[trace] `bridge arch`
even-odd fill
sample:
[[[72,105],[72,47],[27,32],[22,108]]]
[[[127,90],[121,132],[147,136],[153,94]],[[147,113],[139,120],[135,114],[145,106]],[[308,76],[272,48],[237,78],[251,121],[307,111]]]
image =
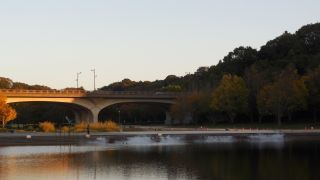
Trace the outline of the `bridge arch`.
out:
[[[48,103],[61,104],[69,109],[73,112],[74,116],[74,120],[77,122],[90,122],[94,121],[94,116],[90,108],[92,108],[94,105],[88,101],[89,102],[82,100],[78,100],[74,98],[25,98],[7,98],[7,103],[10,104],[21,103],[44,102]]]
[[[136,99],[120,99],[118,100],[113,100],[101,103],[99,107],[99,111],[97,116],[99,121],[101,120],[105,120],[109,118],[110,118],[118,122],[119,121],[118,112],[116,116],[115,115],[115,108],[117,109],[116,112],[123,107],[120,106],[127,104],[133,104],[138,106],[142,106],[146,105],[153,109],[150,107],[154,106],[162,111],[163,115],[161,115],[161,117],[165,117],[164,122],[166,124],[171,124],[171,117],[169,111],[171,105],[175,104],[175,101],[169,100],[150,100],[146,99],[142,100]],[[113,115],[105,116],[104,116],[100,113],[106,113],[106,109],[113,107]],[[121,111],[122,116],[127,113],[125,111]],[[122,121],[125,118],[121,118]],[[134,123],[135,123],[139,121],[134,121]],[[116,107],[118,105],[121,107]],[[110,110],[109,113],[111,113]],[[155,118],[154,118],[152,119],[157,119]]]

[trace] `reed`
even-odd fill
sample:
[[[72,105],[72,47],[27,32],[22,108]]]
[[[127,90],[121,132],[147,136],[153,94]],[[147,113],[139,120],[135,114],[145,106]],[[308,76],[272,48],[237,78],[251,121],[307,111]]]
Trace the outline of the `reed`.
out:
[[[108,120],[104,122],[102,122],[90,123],[89,126],[90,131],[101,132],[112,132],[119,131],[120,128],[119,128],[118,124],[112,121],[113,120]],[[86,132],[88,124],[83,122],[79,123],[78,122],[75,126],[75,131],[78,132]]]

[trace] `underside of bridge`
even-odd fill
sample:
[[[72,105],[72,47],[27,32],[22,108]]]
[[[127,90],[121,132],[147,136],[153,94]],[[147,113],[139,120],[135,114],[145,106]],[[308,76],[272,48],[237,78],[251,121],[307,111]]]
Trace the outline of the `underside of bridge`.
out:
[[[70,119],[72,122],[81,121],[81,119],[93,119],[90,110],[75,104],[66,103],[48,102],[18,102],[16,103],[11,103],[12,107],[16,109],[17,113],[17,117],[14,123],[33,124],[38,123],[44,121],[49,121],[54,122],[60,124],[67,124]]]
[[[17,120],[21,122],[28,121],[28,119],[32,121],[52,121],[60,123],[67,123],[66,119],[70,119],[74,122],[96,122],[111,119],[117,122],[120,120],[120,123],[137,124],[145,124],[149,123],[158,124],[171,124],[171,118],[168,112],[172,101],[147,99],[138,100],[132,99],[108,99],[98,98],[94,99],[74,98],[59,98],[51,99],[45,98],[21,99],[8,98],[8,103],[12,104],[18,110],[18,116]],[[27,111],[33,109],[32,113]]]
[[[169,113],[170,105],[171,104],[157,103],[136,103],[132,102],[130,103],[121,103],[112,105],[105,108],[100,111],[98,118],[99,121],[112,120],[122,124],[136,125],[151,124],[162,124],[169,123],[170,119]]]

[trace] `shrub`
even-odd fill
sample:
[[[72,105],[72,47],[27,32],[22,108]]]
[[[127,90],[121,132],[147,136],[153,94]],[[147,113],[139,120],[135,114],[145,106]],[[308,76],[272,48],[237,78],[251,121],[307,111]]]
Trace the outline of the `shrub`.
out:
[[[69,132],[70,128],[69,130],[69,127],[65,126],[63,126],[61,130],[61,131],[65,133]]]
[[[75,124],[75,131],[78,132],[85,132],[87,127],[87,124],[83,122]]]
[[[105,122],[101,122],[91,123],[89,124],[90,130],[91,131],[95,131],[110,132],[119,131],[120,128],[119,128],[118,124],[112,121],[113,120],[109,120]],[[75,131],[78,132],[86,132],[87,130],[87,123],[83,123],[83,122],[75,125]]]
[[[48,121],[44,121],[46,122],[39,123],[39,126],[42,131],[46,133],[50,132],[54,132],[55,131],[55,127],[53,123]]]
[[[119,128],[118,124],[111,120],[109,120],[104,123],[105,127],[106,130],[109,131],[119,131],[120,130],[120,126]]]

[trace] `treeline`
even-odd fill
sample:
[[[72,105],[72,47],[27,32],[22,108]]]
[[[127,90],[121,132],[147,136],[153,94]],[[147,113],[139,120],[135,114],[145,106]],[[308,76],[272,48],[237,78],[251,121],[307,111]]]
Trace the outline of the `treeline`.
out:
[[[15,82],[12,80],[8,78],[2,77],[0,77],[0,89],[18,89],[35,90],[50,90],[51,88],[47,86],[41,85],[30,85],[25,83],[19,82]]]
[[[141,81],[137,82],[126,79],[120,82],[116,82],[104,87],[100,88],[101,90],[122,91],[154,91],[171,90],[175,91],[179,90],[192,92],[197,91],[210,91],[217,86],[224,74],[232,74],[244,77],[246,70],[254,65],[258,72],[264,72],[268,81],[272,81],[277,73],[281,72],[288,64],[294,65],[297,69],[299,75],[305,75],[308,71],[317,67],[320,63],[320,23],[317,23],[304,26],[295,33],[293,34],[285,32],[280,36],[268,42],[258,50],[250,47],[240,47],[236,48],[221,60],[220,60],[218,64],[210,67],[199,67],[196,72],[192,74],[188,74],[182,77],[178,77],[174,75],[170,75],[163,80],[158,80],[153,82],[147,81]]]
[[[267,80],[265,72],[259,72],[254,65],[247,69],[244,77],[229,74],[225,74],[215,88],[210,92],[195,92],[178,99],[178,103],[172,106],[171,111],[174,118],[180,120],[182,124],[187,116],[191,116],[194,124],[205,123],[215,123],[219,121],[229,121],[233,123],[238,120],[240,122],[264,122],[264,120],[271,122],[276,120],[280,126],[284,118],[288,122],[301,121],[305,122],[307,117],[313,117],[313,122],[317,122],[317,114],[320,109],[320,66],[314,70],[310,70],[306,75],[299,75],[297,70],[291,63],[279,73],[274,75],[274,80]]]
[[[258,50],[250,47],[240,47],[236,48],[216,64],[210,67],[201,67],[193,74],[188,74],[182,77],[170,75],[165,79],[152,82],[146,81],[135,82],[128,79],[105,86],[100,90],[135,91],[177,91],[190,92],[191,95],[179,99],[179,103],[172,107],[172,113],[176,118],[181,119],[185,118],[186,113],[192,116],[195,123],[210,122],[215,122],[219,120],[227,121],[225,114],[231,122],[236,121],[245,121],[249,118],[251,122],[264,122],[275,116],[279,125],[284,118],[288,121],[293,121],[296,119],[303,120],[311,114],[311,119],[316,120],[319,109],[320,79],[319,75],[320,55],[320,23],[305,25],[293,34],[285,32],[280,36],[268,42]]]
[[[251,47],[239,47],[230,52],[217,64],[210,67],[199,67],[195,73],[179,77],[172,75],[167,76],[164,80],[135,82],[128,79],[102,87],[100,90],[116,91],[156,91],[189,92],[188,96],[180,98],[177,104],[171,108],[172,115],[177,119],[182,121],[187,116],[191,116],[194,123],[215,123],[220,121],[241,122],[263,122],[275,120],[280,124],[283,120],[292,122],[297,121],[317,120],[317,115],[320,109],[320,92],[319,88],[320,78],[320,23],[317,23],[304,26],[294,33],[285,32],[278,37],[268,42],[258,50]],[[29,85],[17,82],[13,82],[9,79],[5,78],[0,78],[0,88],[13,89],[50,89],[49,87],[37,85]],[[19,109],[18,112],[18,119],[24,119],[19,116]],[[37,109],[36,103],[32,109]],[[62,114],[58,119],[63,120]],[[23,105],[16,104],[18,108]],[[30,117],[35,112],[31,112]],[[22,121],[27,121],[27,117]]]

